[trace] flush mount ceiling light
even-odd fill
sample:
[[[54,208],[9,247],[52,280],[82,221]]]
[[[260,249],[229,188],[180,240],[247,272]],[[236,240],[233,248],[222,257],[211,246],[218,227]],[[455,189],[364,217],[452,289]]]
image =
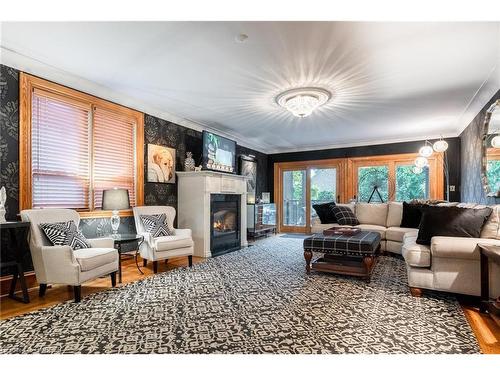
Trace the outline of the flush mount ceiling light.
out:
[[[278,95],[276,99],[277,104],[286,109],[297,117],[307,117],[317,108],[325,104],[331,97],[331,93],[325,89],[313,87],[306,87],[304,88],[299,88],[288,90]]]

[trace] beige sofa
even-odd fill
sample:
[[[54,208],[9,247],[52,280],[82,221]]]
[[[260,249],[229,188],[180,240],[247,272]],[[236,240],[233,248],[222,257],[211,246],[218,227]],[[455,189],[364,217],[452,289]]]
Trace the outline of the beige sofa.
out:
[[[408,284],[413,295],[418,296],[422,294],[422,289],[429,289],[476,296],[480,296],[480,257],[477,243],[500,245],[500,205],[493,206],[493,212],[490,216],[481,233],[481,238],[433,237],[430,246],[417,244],[418,229],[400,227],[402,216],[402,203],[396,202],[381,204],[355,203],[338,205],[350,207],[357,217],[360,223],[357,227],[367,230],[379,231],[382,237],[381,250],[403,255],[406,263],[408,276]],[[495,298],[500,295],[500,267],[490,262],[490,295]],[[328,228],[340,225],[336,224],[322,224],[318,219],[313,221],[311,231],[315,233],[319,233]]]
[[[422,289],[429,289],[476,296],[480,296],[480,255],[477,243],[500,245],[500,205],[492,207],[493,211],[481,232],[481,238],[469,238],[437,236],[432,238],[430,246],[416,244],[417,235],[409,233],[403,238],[402,254],[406,262],[409,286],[413,295],[418,296],[422,294]],[[500,296],[500,265],[489,262],[489,273],[490,297],[495,298]]]
[[[402,202],[391,202],[389,203],[381,203],[377,204],[369,203],[361,203],[337,204],[340,206],[348,206],[356,215],[360,224],[355,226],[364,230],[375,231],[381,233],[381,250],[398,254],[402,254],[402,247],[404,235],[407,234],[416,235],[419,230],[412,228],[404,228],[400,227],[402,218]],[[314,233],[320,233],[324,230],[336,226],[340,224],[321,224],[318,218],[312,221],[311,231]]]

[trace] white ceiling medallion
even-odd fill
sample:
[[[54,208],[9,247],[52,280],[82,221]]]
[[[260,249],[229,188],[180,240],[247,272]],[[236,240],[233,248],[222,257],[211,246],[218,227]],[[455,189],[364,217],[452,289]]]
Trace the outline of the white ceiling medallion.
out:
[[[276,99],[277,104],[286,109],[297,117],[307,117],[317,108],[325,104],[332,96],[330,92],[324,89],[315,87],[305,87],[303,88],[299,88],[288,90],[278,95]]]

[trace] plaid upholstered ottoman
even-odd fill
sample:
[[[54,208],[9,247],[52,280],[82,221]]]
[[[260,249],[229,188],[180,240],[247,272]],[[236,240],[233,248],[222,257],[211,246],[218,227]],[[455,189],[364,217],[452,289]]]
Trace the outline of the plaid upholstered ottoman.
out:
[[[306,261],[306,272],[310,274],[313,253],[323,253],[324,256],[312,262],[312,269],[315,270],[362,277],[369,282],[374,264],[380,248],[381,237],[378,232],[362,231],[352,236],[344,235],[332,235],[316,234],[304,239],[304,257]]]

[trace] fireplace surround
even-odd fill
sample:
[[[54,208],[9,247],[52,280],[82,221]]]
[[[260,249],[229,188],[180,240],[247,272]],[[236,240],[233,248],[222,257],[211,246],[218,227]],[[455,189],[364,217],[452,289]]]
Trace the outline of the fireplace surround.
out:
[[[200,171],[198,172],[177,172],[178,180],[178,225],[192,230],[192,236],[194,243],[194,255],[200,257],[209,257],[221,254],[247,246],[247,181],[248,177],[211,171]],[[213,212],[212,208],[218,212]]]

